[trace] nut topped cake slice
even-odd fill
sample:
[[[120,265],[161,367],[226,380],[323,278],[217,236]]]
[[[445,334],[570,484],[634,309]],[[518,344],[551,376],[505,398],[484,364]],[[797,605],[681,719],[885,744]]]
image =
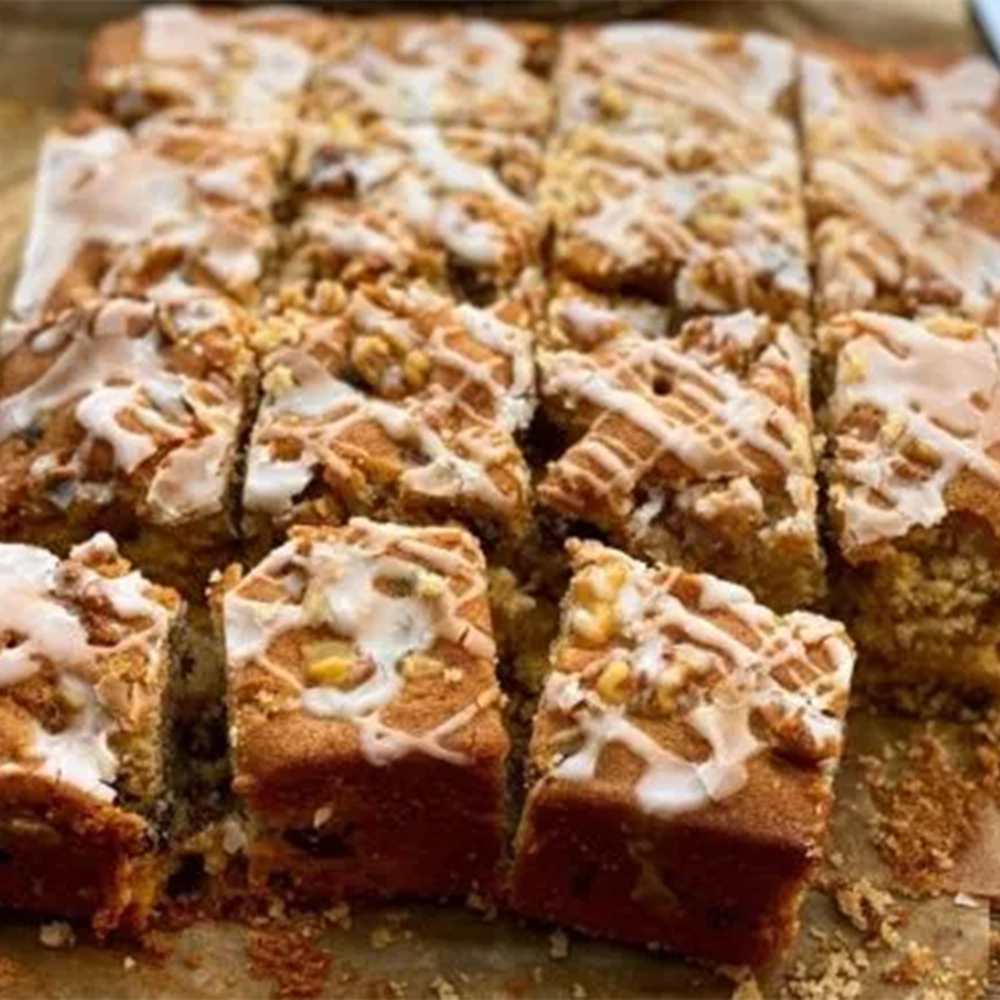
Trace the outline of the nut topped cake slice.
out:
[[[231,12],[178,4],[160,4],[147,8],[137,17],[105,25],[92,39],[84,87],[84,101],[127,124],[169,109],[223,117],[232,122],[247,125],[282,126],[295,120],[313,64],[313,53],[326,44],[328,33],[343,30],[342,24],[289,6]]]
[[[704,126],[713,131],[772,133],[792,142],[791,119],[797,62],[791,43],[760,33],[737,34],[706,31],[678,24],[631,22],[568,28],[563,34],[561,51],[553,79],[559,99],[558,122],[563,130],[589,123],[616,129],[648,129],[675,128],[679,123]]]
[[[931,62],[893,56],[833,58],[810,54],[803,61],[802,99],[810,214],[816,251],[818,307],[827,316],[854,309],[875,309],[909,317],[928,310],[944,310],[993,324],[1000,316],[1000,73],[985,57]]]
[[[245,303],[257,300],[266,263],[277,249],[271,209],[276,198],[281,149],[265,132],[218,123],[159,118],[145,123],[133,134],[86,113],[71,120],[66,130],[50,133],[43,148],[34,210],[21,275],[11,303],[14,316],[24,320],[35,319],[100,295],[175,296],[188,285],[212,289]]]
[[[538,267],[545,228],[533,201],[542,163],[541,146],[529,136],[461,125],[440,126],[432,122],[416,124],[382,121],[361,125],[345,115],[330,124],[301,126],[293,177],[300,189],[299,218],[293,230],[291,269],[352,282],[385,271],[420,276],[477,290],[511,286],[527,267]]]
[[[306,101],[306,119],[323,122],[342,112],[356,119],[384,118],[398,121],[472,125],[539,135],[546,133],[552,118],[552,96],[544,77],[554,56],[555,32],[544,25],[511,21],[497,22],[474,18],[432,18],[402,17],[374,17],[353,22],[353,31],[334,31],[313,76]]]
[[[859,311],[842,316],[822,329],[822,339],[840,345],[831,407],[835,448],[829,470],[831,518],[841,558],[835,591],[840,610],[859,646],[860,680],[902,691],[927,684],[1000,695],[1000,360],[1000,335],[969,321],[939,315],[918,321]]]
[[[531,738],[529,795],[516,843],[513,902],[518,911],[602,936],[660,946],[719,962],[760,964],[789,944],[795,932],[799,902],[821,851],[832,798],[832,780],[839,758],[853,662],[851,643],[842,625],[806,611],[778,616],[737,585],[667,566],[651,568],[597,542],[569,542],[574,574]]]
[[[475,538],[460,528],[411,528],[356,518],[340,528],[294,527],[288,540],[242,577],[234,567],[219,584],[217,608],[226,648],[236,790],[249,808],[251,885],[296,897],[324,901],[344,896],[437,898],[496,892],[505,833],[505,765],[509,743],[501,718],[484,560]]]
[[[539,486],[539,502],[569,519],[595,524],[630,552],[728,576],[750,587],[759,597],[782,609],[812,605],[823,591],[823,559],[816,528],[816,493],[806,347],[791,328],[745,311],[728,317],[709,317],[688,321],[674,339],[650,339],[628,332],[586,353],[573,350],[539,352],[540,390],[547,415],[574,440],[562,456],[550,464]]]
[[[152,846],[156,820],[166,820],[170,803],[166,775],[169,752],[165,728],[169,701],[170,641],[181,607],[177,593],[150,583],[119,556],[113,539],[103,534],[75,547],[64,561],[42,548],[0,543],[0,903],[2,907],[92,921],[98,931],[141,924],[153,904],[158,878],[155,861],[142,857]]]
[[[158,579],[176,580],[196,589],[206,578],[220,549],[233,537],[232,490],[240,427],[249,416],[256,380],[248,341],[256,323],[245,312],[215,297],[183,299],[169,306],[118,298],[61,313],[54,320],[9,327],[4,333],[0,371],[0,537],[41,542],[60,551],[98,529],[112,529],[124,548]]]
[[[793,145],[755,134],[719,133],[702,126],[622,133],[585,126],[557,139],[549,154],[540,196],[541,207],[554,228],[554,271],[595,289],[641,295],[690,313],[725,312],[751,307],[779,318],[803,320],[808,312],[810,290],[805,220],[798,155]]]
[[[273,529],[294,522],[342,523],[352,514],[369,514],[394,520],[437,522],[443,517],[472,522],[487,535],[518,534],[527,528],[530,514],[529,472],[514,435],[528,425],[535,405],[531,330],[519,299],[507,299],[489,310],[455,302],[417,283],[406,288],[387,283],[366,285],[350,292],[331,282],[320,282],[310,300],[293,297],[265,328],[263,400],[251,438],[244,495],[248,534],[273,541]]]

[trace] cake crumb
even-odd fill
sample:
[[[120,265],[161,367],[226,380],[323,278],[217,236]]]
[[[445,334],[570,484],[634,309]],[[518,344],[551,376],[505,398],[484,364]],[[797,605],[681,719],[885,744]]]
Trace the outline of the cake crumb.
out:
[[[257,976],[273,979],[276,984],[276,996],[281,1000],[288,998],[306,998],[318,996],[322,992],[331,964],[330,954],[304,936],[301,931],[268,928],[251,931],[248,938],[247,951],[251,971]]]
[[[328,923],[345,931],[349,931],[352,926],[352,918],[349,904],[345,902],[341,902],[323,911],[323,916]]]
[[[431,990],[439,1000],[460,1000],[460,994],[450,981],[439,975],[431,984]]]
[[[137,966],[137,962],[133,957],[129,956],[125,956],[123,959],[123,967],[126,972],[131,971]]]
[[[572,996],[573,1000],[586,1000],[588,993],[585,987],[580,983],[574,983],[572,987]]]
[[[866,877],[842,883],[835,888],[833,894],[839,912],[848,919],[855,928],[865,934],[869,940],[877,940],[893,948],[899,942],[898,917],[894,910],[894,900],[890,893],[873,885]]]
[[[860,1000],[863,994],[862,978],[870,969],[870,961],[863,948],[850,948],[838,935],[828,935],[824,952],[817,962],[808,966],[798,961],[786,975],[784,994],[794,1000]]]
[[[550,936],[550,957],[554,960],[564,960],[568,958],[569,954],[569,939],[567,934],[561,929],[556,929]]]
[[[54,949],[66,949],[73,948],[76,943],[75,932],[69,923],[61,921],[54,921],[40,925],[39,940],[44,947]]]
[[[397,940],[397,934],[390,928],[384,925],[376,928],[371,932],[370,939],[370,943],[372,948],[379,951],[386,949]]]
[[[901,958],[882,973],[882,977],[886,982],[896,984],[915,985],[924,982],[933,970],[934,966],[933,954],[930,948],[913,942],[908,942]]]
[[[736,984],[731,996],[731,1000],[764,1000],[758,984],[754,976],[751,974]]]

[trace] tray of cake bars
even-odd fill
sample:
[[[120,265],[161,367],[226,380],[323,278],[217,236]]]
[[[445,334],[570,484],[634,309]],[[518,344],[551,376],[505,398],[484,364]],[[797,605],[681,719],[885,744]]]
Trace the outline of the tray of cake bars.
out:
[[[986,56],[865,52],[829,37],[798,44],[778,32],[697,26],[671,14],[626,21],[157,5],[91,33],[72,105],[50,120],[22,197],[28,222],[0,346],[0,996],[155,997],[978,997],[989,993],[990,899],[1000,892],[996,702],[1000,677],[1000,71]]]

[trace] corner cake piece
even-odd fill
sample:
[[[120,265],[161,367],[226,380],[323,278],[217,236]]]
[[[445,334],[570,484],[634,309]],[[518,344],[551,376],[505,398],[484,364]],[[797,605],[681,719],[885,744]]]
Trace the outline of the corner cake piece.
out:
[[[530,522],[529,472],[514,435],[529,424],[534,407],[534,372],[531,331],[521,302],[511,298],[489,310],[457,303],[421,285],[368,284],[349,292],[340,285],[321,281],[310,299],[292,297],[264,329],[263,400],[251,438],[244,495],[247,535],[273,545],[275,530],[294,522],[341,524],[352,514],[368,514],[392,520],[438,522],[443,517],[472,522],[488,539],[522,534]]]
[[[209,122],[159,118],[145,123],[133,134],[92,115],[82,114],[69,121],[66,130],[50,133],[43,148],[33,214],[21,275],[11,303],[15,317],[27,321],[103,294],[170,296],[190,285],[212,289],[245,303],[256,302],[265,268],[277,245],[271,209],[277,198],[277,176],[282,154],[280,145],[262,131]]]
[[[679,129],[621,133],[585,126],[559,138],[549,152],[540,198],[541,208],[554,227],[553,259],[556,272],[596,289],[637,294],[691,313],[724,312],[750,307],[780,318],[802,320],[808,312],[810,290],[805,220],[798,155],[792,143],[774,142],[765,135],[718,133],[700,125]]]
[[[1000,695],[1000,361],[998,332],[955,317],[936,316],[919,322],[862,311],[841,317],[822,330],[823,340],[840,344],[831,410],[835,448],[829,470],[831,518],[841,559],[835,590],[838,608],[859,645],[861,682],[896,692],[928,685]]]
[[[84,101],[128,125],[167,109],[226,117],[228,121],[248,125],[281,126],[296,120],[301,107],[301,100],[313,66],[314,53],[326,44],[329,32],[337,32],[340,22],[286,6],[234,12],[176,4],[151,6],[136,17],[106,25],[92,37],[83,93]]]
[[[505,765],[509,743],[502,721],[483,555],[474,537],[458,528],[414,528],[355,519],[342,528],[294,527],[288,540],[243,577],[235,567],[221,581],[217,604],[226,647],[236,791],[248,807],[250,884],[298,899],[325,901],[347,896],[440,898],[497,892],[505,832]]]
[[[751,588],[762,599],[782,610],[814,604],[823,591],[823,555],[818,541],[807,348],[790,328],[747,312],[688,321],[675,339],[650,339],[628,332],[589,351],[540,351],[540,391],[547,415],[575,441],[546,471],[538,490],[540,502],[571,521],[593,523],[630,552],[728,576]]]
[[[104,533],[75,548],[64,561],[42,548],[0,543],[0,907],[91,921],[97,931],[140,927],[154,903],[161,872],[148,854],[158,828],[169,816],[167,716],[169,709],[170,645],[181,607],[177,593],[151,584],[118,555],[114,541]]]
[[[385,118],[398,121],[474,125],[541,136],[548,130],[552,115],[552,96],[544,77],[554,57],[555,33],[550,27],[524,22],[497,22],[475,18],[422,18],[401,16],[370,18],[353,22],[352,29],[330,33],[327,46],[313,76],[306,101],[306,119],[323,122],[342,112],[356,119]]]
[[[756,602],[745,589],[708,575],[692,575],[671,566],[649,567],[597,542],[569,542],[575,572],[534,727],[530,755],[530,790],[516,845],[512,903],[518,911],[598,935],[659,946],[717,962],[762,964],[793,939],[800,900],[821,851],[832,799],[832,780],[839,758],[853,662],[853,649],[842,625],[811,613],[795,612],[782,617]]]
[[[388,270],[469,288],[470,296],[513,285],[525,269],[539,266],[545,228],[533,202],[542,164],[541,145],[527,136],[479,128],[379,121],[362,125],[343,115],[332,124],[303,126],[298,132],[293,178],[299,189],[299,219],[293,228],[290,271],[353,282]]]
[[[892,56],[832,58],[810,54],[803,62],[802,98],[810,213],[817,258],[818,307],[827,316],[854,309],[871,309],[909,316],[937,308],[989,323],[1000,320],[1000,98],[1000,71],[984,58],[930,62]]]
[[[61,552],[98,529],[110,529],[128,553],[156,578],[176,582],[185,590],[202,583],[234,532],[232,493],[240,430],[252,409],[255,381],[249,338],[256,325],[243,311],[211,296],[163,306],[129,299],[115,299],[60,314],[53,320],[7,328],[0,346],[0,537],[43,543]]]
[[[599,124],[609,128],[655,130],[683,123],[703,126],[713,131],[773,132],[790,136],[797,67],[793,46],[785,40],[754,32],[743,34],[710,32],[676,24],[631,22],[569,28],[563,33],[561,51],[553,79],[559,99],[558,124],[563,131],[584,124]]]

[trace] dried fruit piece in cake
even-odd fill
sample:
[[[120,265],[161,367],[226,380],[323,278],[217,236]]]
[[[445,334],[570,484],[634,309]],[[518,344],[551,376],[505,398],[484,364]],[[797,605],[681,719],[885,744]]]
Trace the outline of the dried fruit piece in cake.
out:
[[[385,118],[398,121],[472,125],[539,135],[547,131],[552,117],[552,96],[544,77],[554,56],[555,33],[551,28],[542,25],[510,21],[501,23],[482,19],[385,17],[354,22],[355,32],[334,32],[312,79],[306,103],[306,118],[323,122],[342,112],[356,119]]]
[[[172,636],[181,609],[177,593],[150,583],[119,556],[113,539],[103,533],[76,547],[64,561],[42,548],[0,543],[0,907],[92,921],[97,931],[140,926],[154,904],[160,873],[148,853],[158,827],[169,815],[167,720]]]
[[[538,266],[545,228],[533,202],[542,160],[541,145],[527,136],[480,128],[378,121],[362,125],[344,115],[333,123],[300,127],[293,176],[299,188],[299,218],[293,229],[290,272],[356,282],[384,271],[426,277],[468,289],[468,298],[501,287],[510,287],[527,268]]]
[[[233,533],[233,483],[240,428],[252,406],[255,376],[249,341],[256,322],[238,308],[212,296],[186,299],[168,306],[117,298],[63,313],[53,320],[10,327],[4,332],[0,370],[0,537],[45,543],[60,552],[98,529],[112,529],[128,554],[156,578],[174,581],[183,589],[200,586]]]
[[[797,152],[791,143],[775,142],[765,135],[715,133],[705,127],[623,133],[585,126],[559,138],[549,153],[540,196],[541,208],[554,227],[553,259],[557,272],[596,289],[637,294],[693,312],[728,312],[749,306],[783,319],[807,314],[810,290],[805,220]]]
[[[95,34],[91,44],[83,94],[85,102],[128,124],[169,108],[223,117],[232,122],[247,125],[282,126],[295,120],[313,64],[313,54],[328,43],[328,35],[346,30],[345,24],[289,7],[227,12],[177,4],[164,4],[148,8],[137,17],[108,24]]]
[[[523,533],[529,523],[529,472],[514,435],[530,422],[534,406],[534,373],[530,320],[521,301],[509,298],[489,310],[455,302],[420,285],[371,284],[346,293],[341,285],[321,281],[311,299],[289,305],[264,328],[263,401],[251,436],[244,497],[248,533],[273,545],[273,531],[292,522],[343,523],[349,515],[363,513],[395,520],[439,521],[443,517],[472,522],[488,536]]]
[[[1000,694],[1000,353],[997,332],[954,317],[937,316],[917,322],[881,314],[859,312],[843,316],[823,328],[822,340],[840,345],[831,407],[834,447],[829,473],[831,518],[842,563],[835,578],[838,606],[859,645],[861,682],[902,690],[934,685]]]
[[[822,850],[853,665],[852,646],[842,625],[806,611],[778,616],[737,585],[667,566],[652,568],[594,542],[570,542],[574,574],[533,731],[529,796],[516,843],[513,904],[520,912],[614,939],[658,945],[715,961],[759,964],[790,944],[808,877]]]
[[[160,118],[143,124],[133,135],[91,115],[81,115],[48,137],[43,148],[34,211],[20,279],[12,299],[12,311],[19,320],[34,319],[99,295],[177,296],[189,285],[214,289],[245,303],[257,300],[266,263],[277,248],[271,208],[276,198],[281,149],[265,132],[214,123]]]
[[[496,892],[505,831],[505,764],[509,742],[502,722],[483,556],[473,536],[458,528],[415,528],[355,519],[343,528],[293,527],[289,540],[244,575],[231,569],[220,585],[217,607],[226,647],[236,791],[247,805],[251,827],[249,853],[251,885],[322,902],[344,896],[463,896],[473,889],[489,895]]]
[[[872,309],[912,316],[929,309],[943,309],[988,322],[1000,320],[1000,201],[996,195],[1000,174],[1000,71],[985,58],[970,58],[933,64],[896,56],[831,58],[811,54],[803,60],[802,96],[809,204],[817,262],[818,306],[827,317],[852,309]]]
[[[714,131],[791,134],[789,121],[793,107],[793,89],[797,73],[795,51],[789,42],[759,33],[736,34],[706,31],[676,24],[634,22],[570,28],[564,32],[554,80],[559,100],[559,125],[564,130],[588,123],[619,129],[658,129],[682,124],[703,126]]]
[[[594,524],[631,552],[731,577],[751,588],[762,599],[781,609],[812,605],[823,590],[823,559],[816,528],[816,493],[806,347],[791,328],[747,312],[687,321],[676,338],[652,340],[628,332],[586,353],[572,350],[539,352],[540,390],[546,414],[576,442],[549,466],[538,488],[541,503],[569,519]]]

